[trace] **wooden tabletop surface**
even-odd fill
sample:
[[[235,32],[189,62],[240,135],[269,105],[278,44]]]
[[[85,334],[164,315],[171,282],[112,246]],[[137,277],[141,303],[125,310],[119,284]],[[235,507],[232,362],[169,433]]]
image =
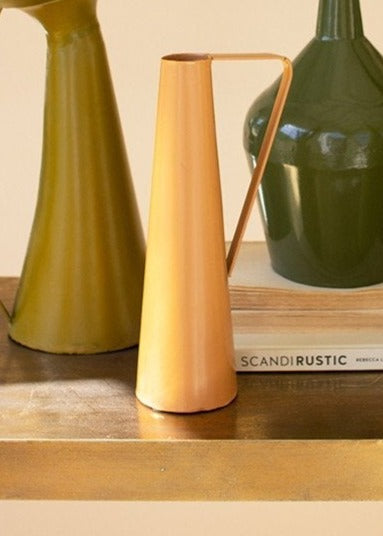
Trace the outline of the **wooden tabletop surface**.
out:
[[[174,415],[155,412],[141,405],[134,397],[137,349],[94,356],[68,356],[44,354],[20,346],[7,339],[5,319],[0,320],[0,499],[220,500],[383,500],[383,373],[256,373],[238,375],[239,394],[235,402],[222,410],[196,415]],[[0,295],[10,307],[17,283],[16,278],[0,278]]]

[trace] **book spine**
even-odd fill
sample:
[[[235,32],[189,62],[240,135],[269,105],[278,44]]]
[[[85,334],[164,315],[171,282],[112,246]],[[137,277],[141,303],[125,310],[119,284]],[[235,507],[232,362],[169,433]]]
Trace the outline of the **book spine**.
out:
[[[290,372],[333,371],[358,371],[383,370],[383,346],[347,347],[315,347],[289,348],[262,347],[256,348],[248,346],[235,345],[235,360],[236,370],[240,372]]]

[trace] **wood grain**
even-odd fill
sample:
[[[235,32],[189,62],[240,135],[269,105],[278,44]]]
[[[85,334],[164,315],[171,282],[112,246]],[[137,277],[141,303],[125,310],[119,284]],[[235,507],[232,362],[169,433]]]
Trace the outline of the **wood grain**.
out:
[[[268,441],[246,441],[150,442],[138,445],[133,442],[63,442],[59,444],[52,442],[8,442],[3,444],[0,465],[2,475],[1,498],[5,499],[104,500],[241,500],[374,500],[383,498],[383,446],[380,441],[346,442]]]

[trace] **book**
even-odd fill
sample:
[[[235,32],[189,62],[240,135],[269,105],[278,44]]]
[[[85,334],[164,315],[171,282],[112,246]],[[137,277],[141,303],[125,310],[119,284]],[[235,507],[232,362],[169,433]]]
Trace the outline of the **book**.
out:
[[[376,333],[374,337],[356,335],[349,332],[346,337],[336,333],[326,334],[296,334],[274,334],[268,337],[263,334],[252,335],[246,334],[235,334],[234,337],[236,370],[240,372],[287,372],[330,371],[383,370],[383,333]]]
[[[229,282],[234,334],[236,369],[243,372],[324,371],[383,370],[383,284],[357,289],[332,289],[312,287],[292,282],[272,272],[265,243],[244,243],[234,272]]]
[[[383,308],[383,283],[367,287],[348,289],[339,289],[316,287],[305,285],[291,281],[274,272],[271,266],[265,242],[245,242],[241,247],[237,263],[232,276],[229,280],[231,303],[233,309],[287,310],[291,309],[302,310],[356,310],[365,309],[370,310]]]

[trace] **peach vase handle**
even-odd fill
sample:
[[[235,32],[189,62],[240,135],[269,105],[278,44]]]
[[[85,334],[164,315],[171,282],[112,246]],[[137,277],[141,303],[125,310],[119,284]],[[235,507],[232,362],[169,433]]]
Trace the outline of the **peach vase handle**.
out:
[[[292,62],[287,58],[280,55],[269,53],[249,53],[229,54],[213,53],[208,55],[212,60],[219,61],[258,60],[278,60],[282,62],[283,66],[283,71],[280,84],[264,137],[259,153],[257,163],[251,179],[245,199],[227,257],[227,266],[228,276],[231,275],[247,225],[256,197],[259,185],[262,179],[271,150],[290,87],[293,74]]]

